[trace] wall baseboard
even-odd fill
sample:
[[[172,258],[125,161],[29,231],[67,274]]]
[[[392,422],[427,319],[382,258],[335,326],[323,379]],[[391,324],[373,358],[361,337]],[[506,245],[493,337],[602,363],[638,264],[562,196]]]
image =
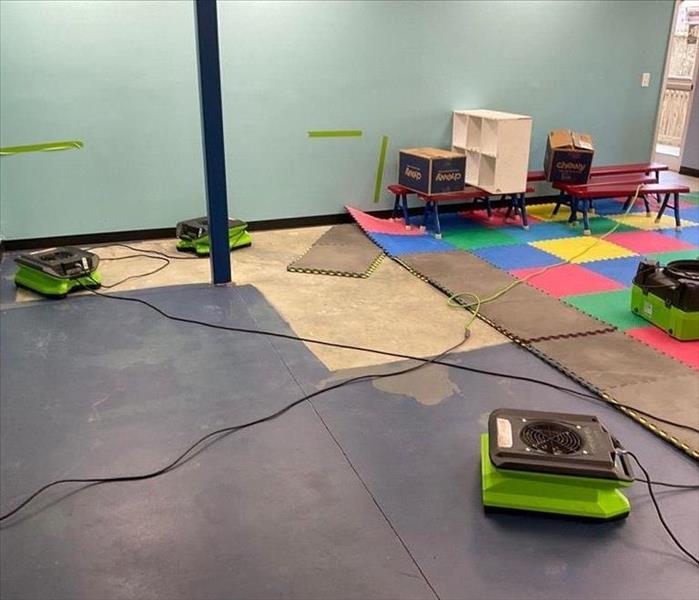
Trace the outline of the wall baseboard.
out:
[[[679,170],[679,174],[687,175],[695,177],[699,177],[699,169],[690,167],[682,166],[681,166]]]
[[[175,226],[166,228],[121,231],[11,240],[3,240],[0,244],[0,251],[14,251],[72,245],[77,246],[170,238],[175,238]],[[334,214],[253,221],[248,223],[248,230],[253,231],[279,230],[283,229],[340,224],[352,222],[351,216],[347,212]],[[450,213],[473,209],[473,203],[457,203],[446,205],[440,208],[440,212]],[[528,198],[527,203],[532,205],[553,202],[559,197],[555,196],[543,196]],[[391,214],[391,210],[380,210],[378,211],[368,211],[371,215],[381,218],[388,218]],[[491,205],[495,208],[501,208],[507,206],[507,202],[492,200]],[[418,215],[422,213],[422,207],[417,206],[409,210],[410,215]]]

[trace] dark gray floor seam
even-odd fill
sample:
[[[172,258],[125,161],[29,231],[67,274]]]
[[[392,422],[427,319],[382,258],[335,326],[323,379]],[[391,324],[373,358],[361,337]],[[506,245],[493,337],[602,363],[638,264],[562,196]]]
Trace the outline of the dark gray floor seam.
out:
[[[345,451],[317,409],[312,399],[309,399],[308,402],[316,415],[350,467],[381,515],[400,543],[436,599],[441,600],[435,589],[427,577],[425,573],[392,523],[363,479]],[[273,340],[269,340],[274,352],[287,370],[290,376],[296,384],[302,394],[305,394],[303,386],[298,380],[282,355],[275,346]],[[248,309],[248,313],[256,324],[258,324],[256,317]]]
[[[323,418],[318,411],[312,399],[308,401],[331,438],[334,442],[344,457],[347,463],[353,471],[389,527],[390,527],[410,558],[437,600],[441,600],[435,589],[427,577],[425,573],[401,536],[373,494],[344,449]]]

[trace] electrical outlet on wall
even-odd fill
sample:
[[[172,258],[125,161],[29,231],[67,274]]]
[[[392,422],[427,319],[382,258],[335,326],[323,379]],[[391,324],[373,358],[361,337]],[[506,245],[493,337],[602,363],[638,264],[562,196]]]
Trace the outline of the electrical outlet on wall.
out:
[[[649,87],[650,83],[650,73],[645,72],[647,73],[642,73],[641,82],[641,87]]]

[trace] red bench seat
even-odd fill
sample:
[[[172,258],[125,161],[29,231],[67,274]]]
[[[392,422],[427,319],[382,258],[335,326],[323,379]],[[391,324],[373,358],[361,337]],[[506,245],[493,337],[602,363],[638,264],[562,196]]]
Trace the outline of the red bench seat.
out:
[[[623,208],[628,209],[628,204],[638,191],[638,197],[643,199],[646,209],[646,214],[650,217],[650,210],[647,198],[648,195],[654,195],[658,198],[663,197],[656,219],[658,223],[668,206],[674,210],[676,231],[681,229],[679,194],[689,192],[689,187],[675,184],[648,183],[643,185],[625,182],[616,183],[609,182],[602,184],[591,184],[572,186],[563,186],[560,190],[571,198],[571,214],[570,221],[575,221],[578,203],[581,199],[585,235],[590,233],[587,206],[592,200],[613,197],[625,197],[629,199]],[[668,203],[672,196],[673,204]]]

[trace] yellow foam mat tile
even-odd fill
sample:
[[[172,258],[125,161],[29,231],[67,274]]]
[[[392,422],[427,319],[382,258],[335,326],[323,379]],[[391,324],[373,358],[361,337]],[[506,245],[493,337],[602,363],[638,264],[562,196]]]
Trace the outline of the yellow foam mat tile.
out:
[[[647,216],[643,213],[633,213],[626,215],[609,215],[608,218],[620,223],[639,229],[646,230],[652,230],[674,228],[675,224],[674,216],[663,215],[660,221],[656,223],[654,214]],[[689,220],[681,219],[681,226],[695,226],[699,224]]]
[[[580,263],[635,256],[635,252],[603,239],[593,237],[581,236],[579,237],[563,238],[530,242],[532,246],[549,253],[563,260],[570,260],[574,263]]]
[[[570,208],[563,204],[556,215],[551,214],[555,206],[554,202],[549,204],[542,204],[527,206],[527,215],[546,221],[568,221],[570,214]]]

